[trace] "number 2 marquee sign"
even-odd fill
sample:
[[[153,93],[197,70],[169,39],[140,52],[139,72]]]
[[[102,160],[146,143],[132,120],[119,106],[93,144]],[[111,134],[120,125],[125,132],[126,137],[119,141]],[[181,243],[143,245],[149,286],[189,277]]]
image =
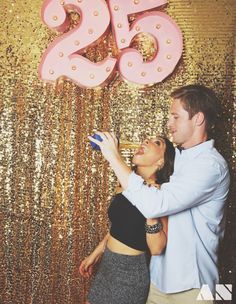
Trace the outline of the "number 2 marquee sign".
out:
[[[60,0],[45,0],[42,7],[42,21],[50,28],[62,32],[68,28],[69,22],[67,11],[72,10],[80,14],[80,23],[74,28],[55,39],[48,47],[43,55],[39,68],[39,75],[41,79],[53,82],[62,77],[66,78],[71,80],[81,87],[90,88],[101,86],[108,82],[117,68],[122,77],[127,81],[142,85],[148,85],[160,82],[172,73],[182,54],[183,42],[182,34],[176,23],[166,13],[151,10],[167,3],[167,0]],[[92,62],[82,55],[85,49],[97,42],[105,35],[108,29],[110,22],[117,46],[120,52],[118,59],[108,56],[103,60],[99,62]],[[133,38],[140,33],[146,33],[152,36],[155,40],[158,49],[152,61],[144,62],[142,56],[136,49],[129,47]],[[130,26],[128,16],[139,13],[135,21]]]

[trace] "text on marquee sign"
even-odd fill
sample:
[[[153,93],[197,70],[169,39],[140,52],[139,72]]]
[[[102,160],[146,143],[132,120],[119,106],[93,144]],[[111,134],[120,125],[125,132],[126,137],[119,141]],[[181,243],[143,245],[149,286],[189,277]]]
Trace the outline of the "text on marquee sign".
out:
[[[121,76],[127,81],[141,85],[151,85],[160,82],[173,72],[182,54],[183,42],[182,34],[177,24],[165,13],[151,10],[167,3],[167,0],[107,0],[107,2],[103,0],[45,0],[42,7],[42,21],[50,28],[62,32],[62,35],[56,38],[48,47],[44,53],[39,68],[39,75],[41,79],[54,82],[61,77],[69,79],[81,87],[88,88],[93,88],[106,84],[117,69]],[[116,43],[120,53],[118,58],[107,56],[104,60],[94,63],[82,55],[85,49],[97,42],[106,34],[111,22],[112,30]],[[136,35],[141,33],[148,34],[152,36],[155,41],[158,50],[151,61],[144,62],[141,54],[135,49],[130,47],[131,41]],[[80,23],[74,28],[67,32],[70,21],[67,11],[76,11],[80,16]],[[140,13],[134,22],[130,25],[128,16]]]

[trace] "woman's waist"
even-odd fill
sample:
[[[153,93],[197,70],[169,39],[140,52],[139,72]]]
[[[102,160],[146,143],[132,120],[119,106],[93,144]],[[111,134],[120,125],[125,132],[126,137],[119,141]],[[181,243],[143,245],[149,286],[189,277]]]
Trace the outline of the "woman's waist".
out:
[[[139,255],[144,253],[144,251],[139,250],[132,248],[118,240],[112,236],[110,235],[107,242],[107,246],[110,251],[120,254],[128,255],[132,255],[134,256]]]

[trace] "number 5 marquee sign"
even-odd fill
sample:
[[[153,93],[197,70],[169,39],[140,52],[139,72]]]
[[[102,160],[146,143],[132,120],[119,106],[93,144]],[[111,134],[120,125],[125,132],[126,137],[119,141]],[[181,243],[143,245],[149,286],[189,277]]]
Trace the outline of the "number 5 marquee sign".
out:
[[[176,23],[166,13],[150,10],[167,3],[167,0],[62,0],[45,0],[42,7],[42,20],[49,27],[58,31],[63,32],[68,28],[69,22],[67,11],[72,10],[80,14],[80,22],[76,27],[57,38],[51,43],[43,55],[39,68],[39,75],[41,79],[48,81],[55,81],[61,77],[68,78],[80,86],[86,88],[92,88],[101,86],[108,82],[117,68],[123,78],[127,81],[142,85],[148,85],[160,82],[172,73],[181,56],[183,47],[182,34]],[[85,49],[95,43],[105,35],[108,29],[110,22],[117,46],[120,52],[119,58],[113,58],[109,56],[100,62],[94,63],[82,55]],[[155,40],[158,50],[151,61],[144,62],[141,54],[135,49],[130,47],[131,41],[139,33],[146,33],[152,36]],[[135,21],[130,26],[128,16],[139,13]]]

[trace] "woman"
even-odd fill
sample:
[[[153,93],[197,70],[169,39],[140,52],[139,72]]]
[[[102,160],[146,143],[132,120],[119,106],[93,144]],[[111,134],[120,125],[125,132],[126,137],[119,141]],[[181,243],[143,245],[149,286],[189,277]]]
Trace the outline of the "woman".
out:
[[[143,215],[133,206],[120,191],[112,199],[108,212],[111,223],[110,231],[92,253],[82,261],[79,270],[83,277],[90,277],[93,271],[93,266],[102,258],[98,271],[91,286],[88,297],[88,304],[145,304],[149,289],[149,274],[146,256],[148,249],[152,255],[161,254],[166,245],[167,239],[167,229],[168,221],[167,217],[155,219],[145,219]],[[134,155],[132,162],[135,167],[136,173],[143,177],[147,184],[160,187],[162,183],[169,181],[169,178],[173,171],[173,167],[175,152],[173,145],[168,139],[159,136],[156,138],[150,139],[146,139],[141,145]],[[104,140],[107,133],[99,133]]]

